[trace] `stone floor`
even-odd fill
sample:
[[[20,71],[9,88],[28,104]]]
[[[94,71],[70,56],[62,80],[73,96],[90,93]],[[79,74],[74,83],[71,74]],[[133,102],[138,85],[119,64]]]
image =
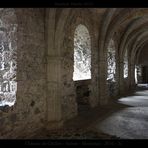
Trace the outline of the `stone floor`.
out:
[[[138,92],[137,90],[133,96],[130,96],[122,98],[119,99],[118,103],[121,104],[127,105],[126,107],[119,111],[113,113],[101,122],[99,121],[95,123],[94,128],[98,129],[100,132],[100,130],[105,133],[110,134],[116,135],[116,136],[121,138],[122,139],[148,139],[148,88],[144,89],[139,89]]]
[[[138,92],[137,90],[133,95],[121,98],[119,100],[115,100],[111,103],[106,106],[99,106],[93,109],[91,109],[86,106],[82,106],[78,116],[70,120],[65,122],[64,125],[63,129],[62,129],[55,131],[50,131],[43,130],[31,138],[38,139],[148,139],[148,88],[138,88]]]
[[[47,132],[45,129],[42,129],[39,133],[32,137],[30,138],[33,139],[118,139],[120,138],[111,134],[106,134],[102,132],[97,129],[97,132],[96,130],[92,125],[99,119],[100,121],[104,119],[105,117],[105,115],[107,115],[113,112],[118,109],[123,107],[123,105],[113,104],[111,105],[99,107],[92,109],[86,107],[88,106],[82,106],[82,110],[80,111],[78,116],[66,122],[65,123],[63,128],[59,130],[55,131],[56,130]],[[114,111],[113,109],[114,107]]]
[[[93,139],[119,139],[118,137],[109,135],[108,134],[100,133],[102,132],[98,133],[97,131],[89,130],[83,130],[79,131],[81,130],[68,129],[68,130],[51,131],[49,133],[45,132],[47,133],[44,133],[44,137],[43,134],[39,136],[39,134],[37,137],[35,136],[31,138],[36,139],[52,139],[50,140],[55,139],[64,139],[68,140],[73,139],[79,139],[83,140],[87,139],[85,140],[90,139],[90,140]]]

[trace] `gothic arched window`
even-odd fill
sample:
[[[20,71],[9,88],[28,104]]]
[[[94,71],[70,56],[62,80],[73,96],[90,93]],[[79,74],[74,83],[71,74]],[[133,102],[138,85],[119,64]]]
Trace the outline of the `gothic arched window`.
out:
[[[115,49],[115,45],[113,40],[111,39],[108,46],[107,55],[107,80],[109,80],[113,82],[115,81],[116,68],[116,64],[115,53],[116,52]]]
[[[88,30],[85,26],[80,24],[81,25],[78,25],[75,31],[74,38],[74,65],[73,80],[75,81],[80,80],[91,79],[91,43],[90,36]]]

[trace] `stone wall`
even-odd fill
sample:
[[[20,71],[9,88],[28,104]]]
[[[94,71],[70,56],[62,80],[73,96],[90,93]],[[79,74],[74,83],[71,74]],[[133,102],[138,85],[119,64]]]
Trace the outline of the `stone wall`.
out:
[[[76,97],[77,102],[78,106],[81,105],[89,105],[90,107],[90,95],[91,91],[90,90],[90,86],[91,80],[83,80],[79,81],[76,81],[75,83]]]

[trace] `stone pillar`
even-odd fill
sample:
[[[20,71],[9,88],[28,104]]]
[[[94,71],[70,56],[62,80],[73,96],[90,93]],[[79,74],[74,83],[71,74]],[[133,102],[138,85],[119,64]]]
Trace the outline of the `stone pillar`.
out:
[[[119,89],[120,83],[119,85],[120,79],[120,65],[118,57],[118,54],[116,57],[116,73],[115,78],[116,82],[116,86],[115,99],[118,99],[119,98],[120,88]]]
[[[61,58],[57,56],[48,56],[47,59],[47,129],[59,128],[62,124],[63,123],[61,119],[62,119],[61,112],[61,96],[60,98],[61,92],[60,94],[61,89],[60,80],[61,62]]]
[[[95,67],[95,64],[92,64],[92,75],[90,89],[91,91],[89,100],[90,104],[90,105],[92,108],[98,105],[99,101],[99,88],[100,90],[99,85],[99,75],[98,71],[98,67],[97,63]]]
[[[106,66],[106,61],[105,60],[101,60],[99,61],[100,67],[99,65],[100,78],[99,85],[100,83],[99,87],[100,93],[100,99],[99,104],[102,105],[106,105],[107,104],[109,100],[108,99],[109,96],[108,95],[107,83],[106,78],[107,73]]]
[[[135,90],[135,85],[136,87],[135,80],[135,64],[131,64],[130,67],[130,90],[133,91]]]
[[[124,65],[123,61],[120,61],[119,64],[119,88],[120,96],[124,95],[124,85],[123,72],[123,63]]]

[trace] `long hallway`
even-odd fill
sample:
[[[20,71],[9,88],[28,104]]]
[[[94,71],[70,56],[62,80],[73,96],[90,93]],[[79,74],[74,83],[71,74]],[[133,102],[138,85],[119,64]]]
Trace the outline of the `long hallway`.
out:
[[[139,89],[135,92],[133,96],[124,97],[119,99],[118,102],[119,104],[123,104],[128,106],[120,110],[113,113],[102,121],[97,121],[94,126],[98,131],[98,129],[105,133],[119,137],[122,139],[147,139],[148,137],[148,89],[146,88],[144,89]]]
[[[148,138],[148,128],[147,124],[148,116],[148,24],[148,8],[83,8],[78,8],[0,8],[0,139],[26,139],[30,138],[53,139],[120,139],[139,139]]]

